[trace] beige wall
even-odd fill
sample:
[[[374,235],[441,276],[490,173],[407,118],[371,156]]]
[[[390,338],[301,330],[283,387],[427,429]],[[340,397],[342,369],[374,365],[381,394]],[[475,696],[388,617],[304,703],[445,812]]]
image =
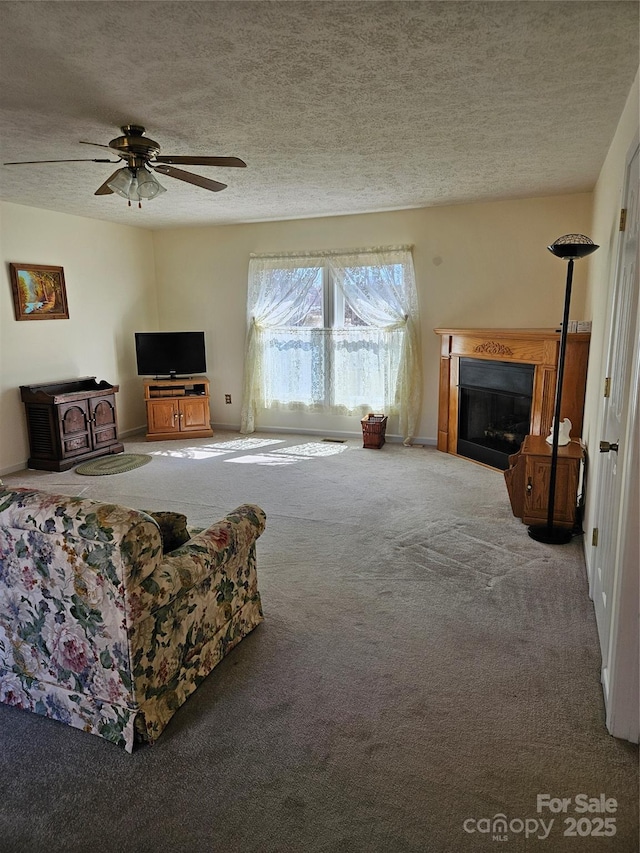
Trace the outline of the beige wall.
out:
[[[418,439],[436,440],[439,341],[432,328],[444,326],[554,326],[561,318],[564,280],[563,269],[544,247],[559,235],[573,231],[590,231],[592,194],[566,196],[441,207],[376,214],[219,227],[149,231],[9,204],[0,204],[0,242],[4,282],[0,299],[0,473],[21,467],[29,454],[19,385],[91,375],[119,384],[118,406],[121,431],[125,433],[145,424],[141,380],[136,376],[133,331],[149,329],[204,329],[207,335],[208,374],[212,383],[212,421],[235,428],[240,422],[248,259],[250,253],[413,243],[422,319],[424,378],[423,406]],[[70,320],[17,322],[13,318],[8,261],[53,263],[65,268],[70,314]],[[349,419],[322,422],[315,416],[302,422],[273,417],[271,425],[358,433],[358,425]],[[586,265],[577,269],[571,315],[578,319],[585,315]],[[226,392],[232,395],[232,405],[223,403]]]
[[[0,473],[23,467],[28,456],[28,443],[23,407],[18,389],[20,385],[91,376],[121,385],[117,400],[120,429],[125,432],[144,424],[141,382],[136,375],[133,331],[158,328],[152,236],[150,231],[10,204],[3,202],[0,206],[0,250],[3,282],[0,294]],[[57,264],[64,268],[70,317],[66,320],[18,321],[14,318],[8,262]]]
[[[640,97],[639,80],[637,75],[601,171],[594,193],[593,221],[590,236],[601,247],[591,258],[586,295],[586,310],[593,321],[585,414],[584,437],[596,468],[591,470],[590,487],[597,486],[596,479],[598,454],[592,452],[598,445],[603,403],[602,392],[606,369],[607,332],[610,314],[619,239],[619,217],[625,178],[626,161],[629,150],[633,142],[637,142],[640,122],[639,107]],[[589,532],[594,525],[592,502],[588,493],[584,528]],[[584,538],[588,562],[591,554],[590,536]]]
[[[565,269],[545,248],[561,234],[590,231],[592,194],[575,195],[441,207],[375,214],[191,229],[162,230],[154,234],[160,325],[164,329],[205,329],[207,340],[208,372],[212,385],[212,417],[214,424],[237,427],[240,421],[248,259],[250,253],[339,248],[412,243],[421,310],[424,372],[423,406],[418,438],[436,441],[439,339],[433,334],[434,327],[553,327],[561,321],[564,295]],[[269,420],[262,418],[261,425],[358,431],[359,425],[349,418],[322,422],[316,414],[303,421],[288,419],[281,412]],[[584,319],[587,265],[576,268],[571,318]],[[223,404],[226,392],[232,395],[232,406]]]

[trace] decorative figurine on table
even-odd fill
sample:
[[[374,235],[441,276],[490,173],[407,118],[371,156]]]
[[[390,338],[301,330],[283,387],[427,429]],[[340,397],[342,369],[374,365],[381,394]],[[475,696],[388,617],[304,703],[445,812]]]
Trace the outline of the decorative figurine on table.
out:
[[[565,418],[559,423],[558,445],[563,446],[571,442],[570,433],[572,426],[571,421],[567,418]],[[554,421],[552,421],[550,434],[546,439],[547,443],[552,444],[553,442],[553,433]]]

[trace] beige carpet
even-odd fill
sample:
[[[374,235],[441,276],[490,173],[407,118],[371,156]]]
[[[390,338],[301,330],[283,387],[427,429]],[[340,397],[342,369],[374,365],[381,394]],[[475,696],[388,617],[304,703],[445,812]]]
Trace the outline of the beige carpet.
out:
[[[0,851],[240,853],[385,853],[505,850],[636,852],[638,845],[637,748],[608,736],[604,721],[595,620],[587,592],[580,538],[563,547],[535,543],[511,513],[502,474],[427,448],[386,444],[382,450],[363,449],[359,440],[336,445],[304,436],[261,434],[249,438],[217,432],[213,439],[164,443],[126,442],[126,452],[153,454],[151,465],[110,477],[85,478],[73,473],[25,472],[5,477],[5,482],[120,502],[139,508],[184,511],[192,524],[205,525],[242,502],[257,502],[267,513],[267,530],[258,543],[258,570],[266,621],[219,665],[177,714],[157,744],[128,755],[108,743],[48,720],[0,705]],[[600,796],[617,799],[615,837],[565,837],[578,795]],[[572,800],[566,814],[536,811],[538,793]],[[499,813],[508,820],[507,839],[499,843],[485,830]],[[597,831],[596,813],[587,813],[580,831]]]

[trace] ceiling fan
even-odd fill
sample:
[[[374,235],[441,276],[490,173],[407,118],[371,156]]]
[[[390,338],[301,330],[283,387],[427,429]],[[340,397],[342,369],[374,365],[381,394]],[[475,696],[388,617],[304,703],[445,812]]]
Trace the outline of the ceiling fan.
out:
[[[215,192],[225,189],[226,184],[177,168],[172,164],[235,167],[246,167],[246,163],[237,157],[208,156],[160,156],[160,144],[145,136],[145,128],[139,125],[125,125],[121,127],[122,135],[113,139],[106,145],[80,140],[81,144],[91,145],[107,149],[127,164],[117,170],[96,190],[95,195],[106,195],[116,193],[127,199],[130,207],[132,200],[137,201],[140,208],[142,199],[151,199],[166,191],[154,175],[153,171],[200,187]],[[76,159],[8,162],[3,165],[20,165],[42,163],[82,162],[115,163],[119,161],[110,159],[85,158]]]

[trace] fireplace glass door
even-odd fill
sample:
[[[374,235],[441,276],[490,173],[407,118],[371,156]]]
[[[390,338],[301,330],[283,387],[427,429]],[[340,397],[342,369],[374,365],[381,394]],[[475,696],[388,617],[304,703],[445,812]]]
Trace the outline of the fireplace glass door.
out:
[[[457,453],[461,455],[503,470],[508,469],[508,457],[519,450],[522,442],[530,430],[531,409],[534,369],[533,365],[465,358],[460,358],[458,413],[459,412]]]

